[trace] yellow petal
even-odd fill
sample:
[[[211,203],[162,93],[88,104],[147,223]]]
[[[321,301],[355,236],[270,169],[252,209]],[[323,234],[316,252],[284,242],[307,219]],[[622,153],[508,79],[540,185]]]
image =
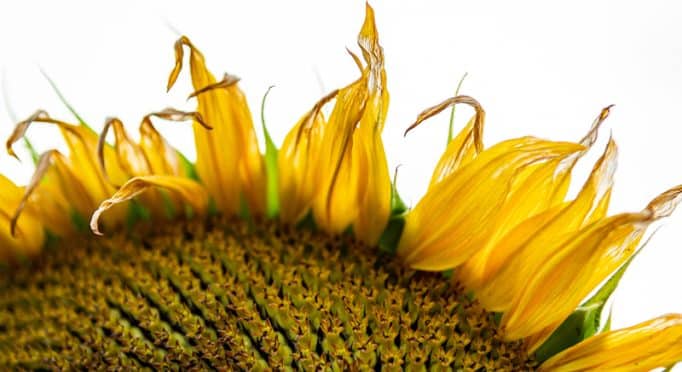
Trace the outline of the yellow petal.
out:
[[[29,257],[34,255],[39,252],[43,245],[45,237],[44,235],[43,226],[37,218],[34,213],[27,213],[21,221],[15,222],[13,215],[21,200],[24,191],[2,175],[0,175],[0,190],[2,190],[2,195],[0,195],[0,259],[4,262],[9,262],[19,257]]]
[[[110,128],[113,127],[115,141],[113,146],[119,163],[124,171],[130,176],[136,176],[149,174],[151,170],[151,166],[147,160],[145,155],[140,146],[133,142],[129,137],[121,121],[117,118],[108,118],[105,123],[99,138],[97,149],[97,153],[100,167],[106,178],[106,167],[104,155],[105,143],[106,136]]]
[[[565,372],[594,370],[607,371],[648,371],[658,367],[666,367],[682,360],[682,314],[668,314],[663,316],[644,322],[628,328],[602,333],[591,337],[574,346],[563,351],[548,360],[540,366],[539,371],[546,371]]]
[[[37,111],[34,115],[17,124],[6,144],[8,153],[15,156],[11,146],[23,137],[32,123],[44,123],[57,126],[61,133],[70,151],[66,163],[72,169],[76,171],[77,177],[91,197],[96,200],[104,199],[115,190],[108,179],[115,183],[121,183],[128,178],[119,165],[113,150],[110,146],[105,146],[103,150],[107,165],[108,177],[104,175],[97,161],[97,148],[99,140],[97,134],[83,125],[74,125],[50,118],[45,111]]]
[[[202,116],[197,112],[185,112],[169,108],[158,112],[152,113],[145,116],[142,121],[139,128],[140,138],[139,144],[149,164],[151,174],[175,175],[180,176],[186,174],[181,164],[178,151],[168,144],[161,134],[156,130],[151,121],[151,117],[156,117],[171,121],[181,121],[194,120],[205,128],[211,130],[212,128],[204,121]]]
[[[156,175],[133,177],[126,183],[108,199],[103,201],[98,208],[93,214],[90,221],[91,230],[97,235],[101,235],[98,226],[98,221],[101,214],[115,205],[129,200],[151,188],[161,188],[167,190],[180,196],[192,207],[193,212],[200,215],[204,214],[208,205],[208,197],[205,190],[202,185],[192,180],[183,177]]]
[[[16,206],[11,222],[11,229],[24,218],[20,219],[25,208],[33,208],[49,229],[56,233],[66,233],[72,231],[71,220],[63,217],[70,215],[71,208],[82,216],[87,216],[95,209],[96,203],[92,196],[87,189],[68,164],[67,160],[58,150],[48,150],[39,157],[35,171],[24,191],[20,201]],[[38,203],[45,198],[51,199],[52,203],[43,205]],[[35,198],[34,195],[38,189],[42,190],[39,197]],[[68,206],[63,203],[68,202]]]
[[[544,248],[553,251],[541,265],[535,266],[531,263],[525,270],[533,274],[515,297],[510,309],[503,316],[502,322],[506,339],[516,339],[542,332],[548,327],[558,326],[596,286],[628,259],[633,254],[648,226],[653,222],[670,214],[682,199],[682,186],[678,186],[658,196],[642,212],[622,214],[607,218],[591,224],[572,236],[568,236],[560,245],[549,245]]]
[[[389,98],[386,86],[386,76],[383,63],[383,51],[378,41],[378,37],[372,8],[367,4],[365,21],[358,37],[358,42],[367,65],[363,69],[359,60],[355,59],[362,69],[362,77],[338,92],[334,108],[322,134],[321,152],[316,162],[319,190],[313,201],[313,211],[316,223],[325,230],[334,233],[340,233],[352,225],[356,236],[370,245],[375,244],[386,225],[390,211],[390,179],[381,136],[388,107]]]
[[[450,175],[429,189],[427,193],[407,217],[406,224],[397,252],[411,268],[438,271],[456,267],[472,256],[486,242],[494,228],[494,221],[507,197],[516,177],[524,168],[533,164],[564,158],[575,152],[583,150],[583,146],[573,143],[551,142],[529,137],[524,137],[500,143],[482,152],[474,161]]]
[[[565,236],[574,232],[593,221],[602,218],[606,213],[616,165],[617,149],[615,142],[611,140],[602,156],[596,164],[578,197],[569,204],[552,204],[551,198],[542,199],[542,194],[551,195],[563,183],[560,176],[540,185],[526,178],[518,192],[520,196],[510,198],[511,202],[504,206],[500,213],[502,217],[498,221],[498,226],[487,246],[478,253],[462,267],[458,276],[469,288],[477,292],[478,298],[487,309],[495,311],[504,311],[510,304],[512,296],[522,288],[532,273],[532,268],[542,264],[553,252],[552,248],[561,242]],[[523,222],[509,226],[502,226],[499,222],[509,221],[519,211],[526,218]],[[543,169],[539,168],[540,172],[556,172],[552,168]],[[527,218],[534,212],[539,212],[535,217]],[[544,173],[538,180],[551,175]],[[539,213],[543,208],[547,211]]]
[[[335,105],[325,129],[322,134],[321,152],[318,159],[319,163],[316,168],[320,170],[317,183],[319,188],[313,203],[313,210],[316,223],[323,229],[332,233],[341,233],[357,218],[358,195],[357,188],[360,169],[356,171],[352,168],[352,150],[351,145],[356,124],[362,116],[367,98],[367,91],[365,87],[365,77],[340,90],[337,95]]]
[[[321,141],[326,122],[321,110],[324,105],[335,97],[339,91],[335,90],[320,100],[309,112],[305,114],[286,136],[278,154],[279,199],[282,206],[280,213],[280,220],[289,223],[296,223],[307,214],[310,209],[318,187],[317,180],[318,172],[316,160],[321,150]]]
[[[470,119],[468,123],[453,140],[449,142],[447,147],[435,168],[429,186],[430,187],[439,182],[458,169],[473,160],[483,149],[483,144],[482,140],[485,112],[479,102],[471,97],[462,95],[450,98],[433,107],[428,108],[418,115],[417,120],[404,132],[406,134],[418,126],[427,119],[441,112],[445,109],[453,105],[461,103],[472,106],[475,110],[475,115]]]
[[[196,167],[198,175],[221,211],[227,214],[237,213],[240,209],[240,202],[242,195],[246,198],[251,214],[260,215],[265,209],[265,170],[263,160],[259,151],[250,111],[244,95],[237,85],[238,79],[229,75],[222,81],[217,83],[214,77],[206,67],[203,55],[194,47],[188,38],[183,36],[175,44],[176,59],[175,66],[169,77],[168,90],[173,86],[182,68],[184,45],[190,49],[190,66],[192,82],[198,102],[198,112],[214,129],[208,132],[196,119],[193,125],[197,155]]]

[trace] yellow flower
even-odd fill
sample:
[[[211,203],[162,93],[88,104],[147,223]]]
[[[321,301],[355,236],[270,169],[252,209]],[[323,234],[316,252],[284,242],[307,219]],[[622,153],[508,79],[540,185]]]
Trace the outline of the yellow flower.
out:
[[[594,145],[611,107],[603,109],[584,138],[577,142],[558,142],[527,136],[504,141],[487,148],[482,144],[485,110],[476,99],[460,94],[422,112],[408,131],[454,104],[472,105],[476,113],[447,146],[434,171],[426,194],[413,209],[406,211],[391,181],[381,138],[389,102],[383,52],[370,5],[357,40],[363,59],[349,52],[360,71],[357,80],[324,96],[294,125],[277,152],[266,130],[266,154],[260,152],[248,104],[232,74],[217,82],[198,49],[184,35],[175,43],[175,65],[167,82],[170,90],[182,70],[185,46],[188,50],[196,113],[167,109],[146,115],[139,126],[140,140],[133,142],[120,119],[108,118],[99,136],[83,122],[75,125],[51,118],[42,110],[18,124],[6,144],[9,154],[34,122],[57,126],[68,147],[68,155],[50,148],[38,157],[33,177],[25,188],[0,175],[0,258],[6,265],[0,281],[0,365],[7,368],[186,369],[313,370],[317,369],[498,370],[643,370],[671,365],[682,359],[682,314],[666,315],[626,329],[612,331],[599,320],[605,304],[635,254],[650,224],[669,215],[682,199],[682,185],[656,196],[642,211],[607,216],[617,157],[617,145],[612,138],[576,197],[566,199],[574,166]],[[151,120],[191,121],[197,153],[196,165],[187,161],[156,129]],[[108,131],[113,130],[113,145],[106,142]]]

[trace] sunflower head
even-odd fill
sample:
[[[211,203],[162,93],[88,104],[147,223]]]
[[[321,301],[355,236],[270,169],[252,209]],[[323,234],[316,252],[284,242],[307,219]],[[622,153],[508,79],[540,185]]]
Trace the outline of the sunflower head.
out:
[[[227,73],[218,81],[198,48],[184,35],[174,44],[175,58],[166,89],[173,88],[188,57],[195,112],[168,108],[143,116],[135,142],[120,119],[111,117],[97,134],[80,117],[77,125],[52,118],[42,110],[17,124],[6,144],[8,154],[17,157],[14,146],[38,125],[57,126],[69,152],[50,149],[36,155],[35,174],[24,188],[0,175],[0,258],[5,265],[0,282],[0,365],[9,369],[99,369],[400,370],[644,370],[671,365],[682,359],[682,314],[670,314],[615,331],[601,321],[603,309],[624,272],[643,244],[649,226],[671,214],[682,198],[682,185],[661,193],[640,211],[608,215],[619,148],[611,138],[575,197],[567,197],[573,168],[595,145],[611,106],[601,110],[582,140],[557,141],[525,136],[484,147],[485,109],[474,97],[458,94],[420,113],[406,134],[442,111],[460,104],[471,106],[475,113],[457,135],[451,135],[422,199],[411,209],[405,207],[390,176],[381,136],[387,116],[389,97],[383,51],[372,8],[368,5],[358,38],[359,53],[348,52],[359,70],[357,79],[324,95],[295,123],[278,149],[263,123],[265,153],[259,147],[251,113],[237,77]],[[155,127],[159,120],[192,124],[197,160],[192,163],[169,143]]]

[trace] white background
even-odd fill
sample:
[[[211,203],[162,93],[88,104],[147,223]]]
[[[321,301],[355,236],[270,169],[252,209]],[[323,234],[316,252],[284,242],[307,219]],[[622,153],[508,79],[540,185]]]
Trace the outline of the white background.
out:
[[[447,114],[439,116],[404,138],[401,134],[421,110],[451,95],[461,74],[470,73],[462,92],[476,97],[487,110],[486,145],[511,137],[529,134],[559,140],[579,140],[603,106],[616,103],[596,150],[578,169],[577,187],[602,149],[611,129],[621,150],[611,213],[640,209],[659,192],[682,182],[681,110],[682,96],[682,12],[674,2],[570,2],[551,6],[543,3],[446,1],[440,2],[374,2],[381,39],[385,52],[391,103],[384,136],[391,168],[400,163],[399,188],[404,198],[413,206],[425,190],[430,173],[446,142]],[[45,69],[84,118],[98,129],[106,116],[119,116],[134,133],[143,114],[169,106],[191,109],[194,103],[184,101],[191,89],[185,71],[173,92],[165,94],[166,79],[174,61],[172,46],[178,32],[188,34],[205,55],[216,76],[226,71],[240,76],[255,118],[260,114],[260,99],[268,86],[274,84],[265,113],[274,138],[280,144],[287,130],[323,93],[351,82],[358,72],[343,48],[358,49],[354,41],[365,14],[362,1],[328,3],[316,2],[192,2],[149,2],[120,1],[109,3],[5,2],[0,7],[0,66],[4,70],[6,98],[20,119],[41,107],[56,117],[73,120],[39,72]],[[615,297],[614,327],[626,326],[666,312],[682,312],[682,245],[682,210],[669,219],[632,266]],[[175,145],[193,158],[193,144],[189,125],[157,124]],[[0,171],[19,182],[27,182],[31,172],[29,157],[23,152],[23,164],[0,154]],[[34,127],[28,132],[40,149],[63,147],[54,130]],[[0,135],[5,138],[13,125],[3,105],[0,109]],[[461,109],[458,127],[470,113]]]

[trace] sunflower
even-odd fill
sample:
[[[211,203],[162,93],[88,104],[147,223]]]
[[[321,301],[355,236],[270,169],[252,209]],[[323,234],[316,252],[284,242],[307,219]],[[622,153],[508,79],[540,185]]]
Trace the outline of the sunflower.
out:
[[[671,214],[682,198],[682,185],[661,193],[639,212],[607,215],[617,157],[617,145],[611,138],[576,197],[566,198],[574,165],[593,147],[611,107],[604,108],[580,142],[559,142],[530,137],[513,138],[485,148],[482,138],[486,112],[476,99],[459,94],[423,111],[408,132],[449,107],[463,103],[474,108],[472,119],[449,143],[434,171],[426,194],[411,210],[404,206],[391,179],[381,138],[389,102],[383,53],[370,5],[358,37],[359,55],[349,52],[360,72],[357,80],[324,96],[294,125],[278,150],[264,126],[265,154],[260,152],[252,117],[237,77],[227,74],[219,81],[207,68],[204,57],[186,36],[175,43],[175,62],[166,87],[171,90],[182,71],[187,51],[196,112],[163,109],[142,118],[138,143],[132,140],[121,121],[110,117],[99,134],[84,122],[69,124],[40,111],[17,124],[6,145],[9,155],[33,125],[57,126],[68,148],[68,154],[52,149],[35,155],[36,171],[27,186],[20,187],[0,175],[0,252],[4,264],[0,295],[0,364],[6,369],[53,369],[348,370],[642,370],[670,366],[682,359],[682,314],[669,314],[621,330],[610,330],[609,319],[602,321],[605,304],[640,247],[651,224]],[[158,120],[191,123],[198,154],[193,164],[166,141],[153,124]],[[107,132],[113,131],[114,143],[106,143]]]

